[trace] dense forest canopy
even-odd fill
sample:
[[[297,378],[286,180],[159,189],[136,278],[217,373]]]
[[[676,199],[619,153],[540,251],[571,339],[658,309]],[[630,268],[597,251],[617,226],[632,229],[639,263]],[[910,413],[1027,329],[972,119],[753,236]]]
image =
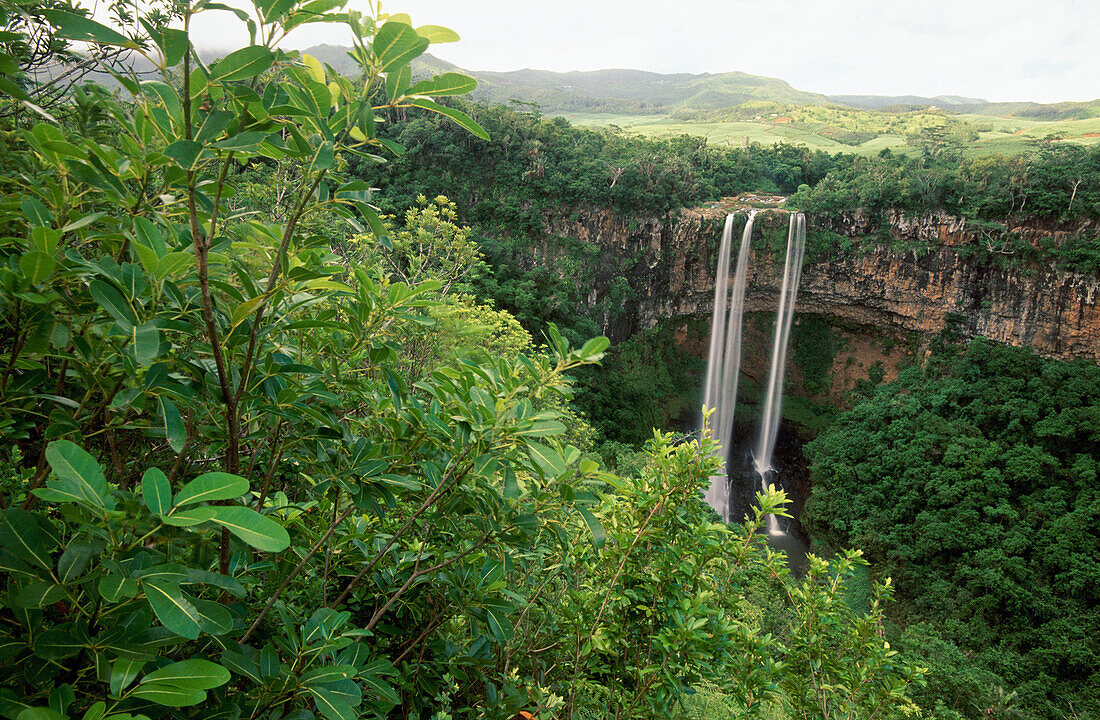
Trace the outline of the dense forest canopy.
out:
[[[1098,711],[1096,442],[1100,377],[1094,364],[1047,362],[1025,351],[941,336],[928,356],[888,385],[877,375],[809,447],[814,485],[805,520],[823,554],[799,580],[759,537],[765,512],[781,512],[782,492],[768,492],[745,524],[721,525],[700,498],[717,466],[712,445],[658,430],[696,409],[698,366],[663,326],[611,347],[600,335],[643,290],[595,246],[550,232],[547,219],[605,211],[638,222],[743,193],[782,193],[813,218],[859,212],[881,225],[890,213],[950,212],[998,239],[1013,264],[1100,273],[1100,147],[1044,139],[1005,155],[969,152],[978,126],[926,106],[892,113],[764,100],[708,109],[714,121],[780,116],[793,127],[833,133],[844,153],[784,143],[724,145],[687,135],[651,139],[616,127],[580,128],[522,101],[509,107],[462,99],[477,83],[454,68],[429,60],[427,77],[410,69],[432,45],[458,36],[401,14],[355,13],[333,3],[256,1],[253,42],[209,63],[192,47],[189,18],[201,11],[249,22],[217,3],[154,8],[138,18],[116,5],[109,28],[67,3],[0,0],[0,589],[0,716],[10,718],[470,718],[793,717],[1086,717]],[[312,21],[348,26],[357,43],[338,71],[307,54],[277,49],[282,34]],[[141,56],[157,76],[134,77],[116,65],[115,90],[73,81],[126,53]],[[1060,241],[1024,242],[1010,227],[1026,221],[1069,230]],[[907,151],[854,152],[870,135],[904,134]],[[850,240],[811,231],[811,256],[852,250]],[[57,64],[75,71],[41,83],[34,71]],[[588,295],[596,280],[609,286],[594,305]]]
[[[1025,349],[1001,347],[980,339],[965,347],[946,344],[925,366],[908,369],[894,382],[877,388],[807,447],[815,479],[805,518],[815,535],[835,545],[863,547],[876,567],[895,578],[902,600],[895,610],[897,644],[934,669],[924,698],[931,704],[968,717],[977,706],[1058,719],[1070,707],[1084,718],[1100,711],[1100,596],[1100,536],[1096,446],[1100,438],[1100,367],[1085,361],[1071,363],[1044,361]],[[1007,706],[997,708],[998,692],[1015,696]]]
[[[877,583],[856,603],[846,585],[864,563],[856,550],[812,561],[804,578],[795,578],[759,535],[766,514],[783,512],[781,491],[761,493],[757,512],[743,524],[720,524],[700,497],[717,465],[714,445],[655,432],[628,473],[608,473],[594,458],[591,426],[571,404],[574,373],[603,359],[609,342],[542,325],[535,336],[479,292],[480,235],[460,218],[485,214],[486,186],[464,181],[472,155],[516,115],[451,102],[473,86],[460,72],[414,80],[407,66],[433,43],[457,40],[454,32],[398,14],[360,13],[330,2],[256,2],[250,17],[220,3],[187,3],[136,17],[119,5],[111,28],[72,5],[0,0],[0,189],[0,432],[0,716],[14,720],[179,718],[497,718],[659,718],[689,714],[699,688],[745,717],[901,717],[916,711],[907,694],[925,675],[881,638],[890,582]],[[693,188],[688,165],[673,173],[615,134],[592,137],[591,155],[637,168],[623,182],[619,205],[668,211],[711,192]],[[68,41],[139,55],[158,69],[153,78],[116,73],[117,94],[88,86],[55,95],[30,72]],[[337,23],[355,36],[356,77],[343,77],[310,56],[278,48],[279,39],[302,23]],[[251,43],[207,64],[195,51],[189,24],[196,13],[216,13],[251,30]],[[521,116],[513,150],[504,150],[499,179],[483,162],[477,181],[499,184],[526,173],[504,162],[520,153],[537,167],[540,149],[521,136],[531,122],[550,139],[569,126]],[[568,181],[561,147],[533,178],[545,193]],[[652,147],[679,159],[690,142]],[[791,153],[760,152],[764,167]],[[599,186],[581,177],[574,199]],[[664,188],[655,200],[644,195],[651,181]],[[729,172],[757,172],[752,159]]]

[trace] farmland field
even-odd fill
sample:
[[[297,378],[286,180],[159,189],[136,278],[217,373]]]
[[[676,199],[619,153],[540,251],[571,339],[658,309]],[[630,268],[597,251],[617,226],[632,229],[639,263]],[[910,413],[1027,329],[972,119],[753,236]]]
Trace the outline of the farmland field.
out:
[[[793,127],[786,123],[741,121],[711,122],[691,121],[660,115],[641,115],[582,113],[560,113],[575,125],[595,127],[616,126],[649,137],[672,137],[684,134],[705,137],[710,144],[737,146],[757,142],[770,145],[785,142],[805,146],[815,150],[873,155],[887,148],[895,152],[915,152],[915,147],[908,144],[906,136],[895,132],[883,132],[858,145],[844,144],[825,135],[843,125],[820,125],[821,130],[811,129],[806,122]],[[1027,150],[1033,143],[1049,136],[1062,137],[1061,141],[1090,145],[1100,143],[1100,117],[1080,120],[1044,121],[1014,117],[994,117],[972,114],[946,115],[977,130],[978,139],[967,143],[964,150],[969,154],[1015,154]]]

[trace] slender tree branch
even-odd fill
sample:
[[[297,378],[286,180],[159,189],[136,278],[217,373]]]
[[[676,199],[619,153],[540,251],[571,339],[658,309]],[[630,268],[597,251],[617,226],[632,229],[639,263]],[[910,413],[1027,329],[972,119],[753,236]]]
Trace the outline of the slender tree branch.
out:
[[[320,549],[327,541],[337,527],[355,511],[355,507],[351,506],[332,523],[323,537],[319,539],[291,572],[287,576],[276,590],[245,633],[241,637],[238,642],[243,645],[258,627],[263,619],[292,580],[297,576],[307,563]]]
[[[466,446],[460,456],[443,477],[439,485],[395,534],[390,538],[382,549],[352,580],[348,582],[341,594],[329,607],[334,608],[346,600],[354,588],[370,570],[374,568],[390,549],[408,530],[419,516],[423,514],[443,493],[455,478],[459,477],[457,471],[459,464],[463,462],[470,446]]]

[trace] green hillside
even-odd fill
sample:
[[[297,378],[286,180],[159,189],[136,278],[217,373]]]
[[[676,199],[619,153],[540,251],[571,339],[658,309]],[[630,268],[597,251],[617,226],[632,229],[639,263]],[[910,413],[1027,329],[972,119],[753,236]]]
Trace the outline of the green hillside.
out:
[[[1036,142],[1057,141],[1091,145],[1100,142],[1100,101],[1047,104],[1031,103],[989,103],[980,99],[950,95],[934,96],[823,95],[796,89],[783,80],[734,72],[714,74],[667,74],[625,69],[561,73],[530,69],[506,72],[461,70],[453,64],[426,53],[411,64],[413,75],[423,77],[456,70],[475,76],[479,87],[470,97],[487,103],[536,103],[544,115],[565,117],[575,124],[599,127],[614,125],[657,139],[687,135],[706,138],[711,144],[731,145],[790,143],[824,151],[874,155],[885,149],[903,153],[918,152],[927,133],[940,133],[969,154],[1015,154],[1033,147]],[[354,73],[355,64],[342,46],[323,44],[305,51],[343,74]]]
[[[761,100],[800,105],[823,105],[831,102],[825,95],[797,90],[783,80],[738,72],[693,74],[667,74],[625,69],[614,69],[563,73],[530,69],[505,72],[461,70],[479,80],[479,87],[471,96],[484,101],[505,103],[511,100],[538,103],[545,114],[554,115],[566,112],[639,113],[662,113],[678,110],[704,111],[725,108],[747,102]],[[354,71],[355,64],[342,46],[323,44],[304,50],[344,75]],[[427,75],[457,70],[457,66],[426,53],[411,64],[413,75]]]
[[[954,109],[964,112],[989,116],[1023,118],[1035,120],[1053,121],[1064,120],[1081,120],[1100,117],[1100,99],[1084,102],[1064,102],[1049,104],[1028,102],[984,103],[969,105],[961,105]]]
[[[583,72],[558,73],[536,70],[524,70],[512,72],[473,72],[481,84],[475,97],[500,102],[515,99],[527,102],[538,102],[549,115],[565,111],[582,112],[622,112],[626,111],[659,112],[677,109],[710,110],[727,107],[755,100],[762,100],[805,105],[823,105],[829,102],[827,96],[797,90],[782,80],[734,72],[715,74],[663,74],[633,70],[614,69]]]
[[[930,105],[945,108],[953,108],[960,105],[969,106],[976,106],[986,104],[986,100],[950,95],[944,95],[928,97],[909,95],[891,96],[869,95],[832,95],[828,97],[832,102],[851,107],[873,110],[877,110],[893,106],[907,105],[920,106]]]

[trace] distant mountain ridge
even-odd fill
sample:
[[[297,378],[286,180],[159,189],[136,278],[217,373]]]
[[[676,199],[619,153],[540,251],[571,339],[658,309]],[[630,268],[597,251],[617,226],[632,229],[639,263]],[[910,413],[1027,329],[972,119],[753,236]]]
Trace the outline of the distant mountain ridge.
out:
[[[698,110],[714,110],[756,100],[768,100],[790,104],[823,105],[832,102],[825,95],[797,90],[786,81],[739,72],[691,74],[686,73],[668,74],[626,69],[561,72],[527,69],[506,72],[466,70],[426,53],[412,64],[414,74],[426,75],[459,70],[476,78],[480,86],[471,96],[478,99],[504,103],[510,100],[538,103],[544,112],[551,114],[562,112],[657,113],[681,109]],[[342,73],[353,73],[355,68],[344,47],[325,44],[303,50]]]
[[[903,110],[933,106],[952,112],[1040,119],[1080,119],[1100,116],[1100,101],[1044,104],[1030,102],[992,103],[983,99],[953,95],[925,96],[827,95],[800,90],[780,79],[735,72],[690,74],[686,73],[667,74],[627,69],[561,72],[527,69],[506,72],[467,70],[425,53],[411,64],[414,75],[424,77],[451,71],[460,71],[478,79],[478,88],[472,94],[473,98],[495,103],[506,103],[511,100],[538,104],[545,114],[595,113],[637,115],[716,111],[753,101],[768,101],[790,105],[836,105],[867,110]],[[303,50],[343,74],[354,74],[358,67],[347,55],[347,47],[323,44]]]
[[[828,98],[835,103],[856,108],[872,110],[878,110],[886,107],[911,105],[918,106],[936,106],[946,109],[954,109],[954,106],[977,106],[989,103],[983,99],[949,95],[930,97],[908,95],[890,96],[868,95],[832,95]]]

